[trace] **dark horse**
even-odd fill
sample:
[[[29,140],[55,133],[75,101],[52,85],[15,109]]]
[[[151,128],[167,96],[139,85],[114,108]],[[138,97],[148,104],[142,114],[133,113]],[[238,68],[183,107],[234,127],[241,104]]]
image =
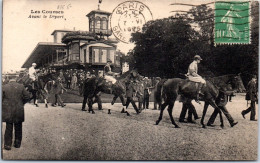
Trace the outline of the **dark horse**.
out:
[[[86,79],[83,86],[83,97],[84,97],[82,105],[82,111],[85,111],[86,104],[88,104],[88,111],[94,113],[95,113],[92,108],[92,106],[94,102],[98,102],[98,107],[100,111],[102,108],[102,102],[100,98],[100,92],[102,92],[108,94],[112,94],[114,95],[113,99],[111,103],[113,105],[118,97],[119,97],[123,106],[125,106],[125,101],[124,97],[126,88],[124,83],[132,78],[138,80],[140,79],[140,75],[138,75],[135,71],[131,71],[124,74],[117,78],[117,82],[115,84],[109,83],[102,77],[93,77],[89,79]]]
[[[33,98],[35,106],[39,106],[37,104],[37,98],[39,98],[39,96],[42,96],[46,105],[46,107],[48,107],[47,103],[47,99],[46,95],[47,93],[45,89],[47,87],[48,92],[51,88],[52,83],[50,81],[54,80],[56,79],[55,74],[50,74],[38,76],[38,78],[35,82],[33,87],[32,84],[32,83],[29,78],[28,74],[24,73],[25,74],[20,74],[17,80],[17,82],[23,84],[28,91],[32,94],[31,101]]]
[[[157,121],[156,120],[156,125],[158,125],[162,118],[164,109],[168,106],[168,112],[173,125],[177,128],[179,128],[179,127],[175,122],[172,115],[172,111],[173,107],[178,95],[180,95],[190,100],[187,100],[187,102],[191,103],[191,100],[197,98],[196,97],[196,89],[197,85],[195,82],[189,81],[185,79],[175,78],[171,79],[168,79],[164,82],[157,86],[157,101],[161,102],[159,98],[163,98],[164,102],[161,106],[161,110],[160,115]],[[204,129],[205,127],[203,120],[204,122],[204,118],[208,107],[210,104],[213,108],[218,110],[220,117],[221,127],[223,128],[224,127],[222,115],[220,109],[216,104],[216,100],[219,94],[219,88],[221,87],[225,87],[227,82],[228,82],[234,77],[230,78],[228,78],[225,80],[219,80],[219,78],[210,78],[203,87],[201,91],[203,95],[201,100],[205,101],[205,102],[201,123]]]

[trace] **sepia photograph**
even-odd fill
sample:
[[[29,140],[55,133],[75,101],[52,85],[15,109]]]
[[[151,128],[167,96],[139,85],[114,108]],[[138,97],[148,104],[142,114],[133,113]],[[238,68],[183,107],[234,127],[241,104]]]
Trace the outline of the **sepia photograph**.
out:
[[[2,125],[1,133],[2,137],[1,152],[2,160],[69,161],[87,160],[92,161],[248,161],[256,161],[258,157],[258,93],[259,39],[259,1],[251,0],[115,0],[2,0],[2,107],[1,111]]]

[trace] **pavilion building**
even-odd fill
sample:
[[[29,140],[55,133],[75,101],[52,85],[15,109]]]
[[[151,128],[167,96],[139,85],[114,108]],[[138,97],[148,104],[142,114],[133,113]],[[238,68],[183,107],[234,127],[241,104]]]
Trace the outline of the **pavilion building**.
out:
[[[46,67],[44,68],[54,67],[58,69],[71,69],[71,68],[91,70],[97,70],[102,71],[107,61],[111,60],[114,67],[116,71],[120,71],[121,67],[120,58],[122,57],[122,53],[116,51],[118,41],[114,39],[109,38],[112,34],[109,21],[110,12],[103,11],[98,9],[92,11],[86,15],[89,20],[89,31],[60,30],[54,30],[51,35],[53,34],[54,42],[39,42],[21,68],[30,68],[32,63],[36,63],[38,68]]]

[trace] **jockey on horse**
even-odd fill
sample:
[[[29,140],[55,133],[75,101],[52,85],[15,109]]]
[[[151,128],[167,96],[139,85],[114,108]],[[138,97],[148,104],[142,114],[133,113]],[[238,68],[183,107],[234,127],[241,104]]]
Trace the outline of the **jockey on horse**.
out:
[[[36,81],[37,77],[36,70],[35,68],[37,64],[36,63],[32,63],[32,67],[29,68],[29,70],[28,74],[30,79],[30,83],[32,83],[32,89],[35,89]]]
[[[201,94],[201,90],[204,84],[206,84],[206,81],[199,75],[198,74],[198,65],[202,59],[199,55],[195,55],[194,57],[194,61],[189,65],[187,76],[189,80],[194,82],[198,83],[197,95],[195,101],[199,103],[200,103],[199,100],[199,95]]]
[[[113,77],[116,75],[119,75],[119,73],[112,72],[111,65],[112,61],[110,60],[108,60],[106,66],[104,68],[104,78],[108,81],[112,82],[112,84],[115,84],[117,80]]]
[[[121,82],[117,80],[114,76],[116,76],[120,74],[118,73],[112,72],[111,65],[112,61],[110,60],[108,60],[106,66],[104,68],[104,79],[107,81],[112,83],[112,87],[110,88],[112,88],[111,93],[115,91],[116,93],[117,91],[119,95],[120,94],[122,93],[123,90],[123,93],[125,89]],[[113,105],[115,102],[117,98],[116,96],[115,96],[112,101],[111,104]],[[121,98],[123,97],[120,97],[121,101],[125,101]],[[122,92],[120,93],[118,92]]]

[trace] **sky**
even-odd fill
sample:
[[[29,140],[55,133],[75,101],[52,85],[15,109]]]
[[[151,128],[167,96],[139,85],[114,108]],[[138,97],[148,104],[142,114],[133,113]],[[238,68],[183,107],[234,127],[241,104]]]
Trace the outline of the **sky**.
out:
[[[2,71],[7,72],[19,70],[39,42],[53,42],[53,37],[51,34],[54,30],[63,29],[88,31],[89,29],[88,19],[86,16],[89,12],[98,8],[98,0],[42,0],[41,1],[35,0],[3,0],[3,35],[2,64]],[[165,18],[174,14],[170,11],[177,10],[183,10],[187,11],[190,7],[186,6],[172,6],[171,3],[177,2],[193,4],[197,4],[211,2],[209,1],[199,1],[181,0],[139,0],[149,8],[153,16],[153,20],[158,19]],[[42,18],[27,18],[31,15],[36,15],[38,14],[32,14],[32,9],[33,12],[45,10],[46,11],[60,10],[64,11],[64,19]],[[111,12],[121,3],[126,1],[125,0],[103,0],[99,9]],[[119,41],[117,49],[125,53],[134,48],[134,44],[127,44]],[[59,6],[64,6],[64,9],[57,9]],[[43,13],[37,15],[39,15],[43,16]],[[48,16],[51,14],[45,14]]]

